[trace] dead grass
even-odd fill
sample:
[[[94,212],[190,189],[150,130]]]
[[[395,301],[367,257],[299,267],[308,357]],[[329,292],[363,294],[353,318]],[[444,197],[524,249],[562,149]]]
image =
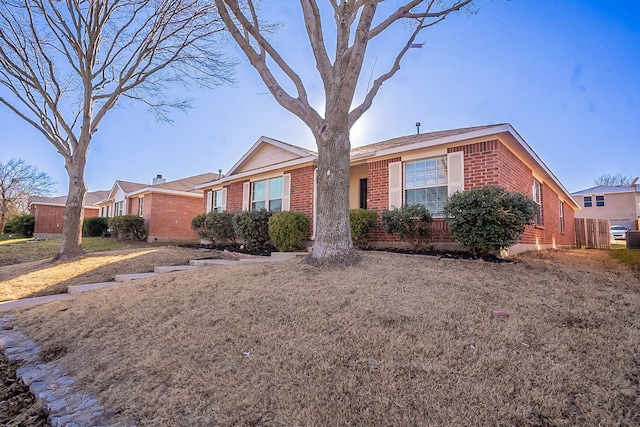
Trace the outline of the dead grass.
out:
[[[640,425],[640,303],[638,279],[603,250],[524,254],[516,264],[493,264],[480,261],[454,261],[381,253],[365,253],[359,266],[335,270],[317,269],[295,262],[207,267],[124,284],[118,288],[83,294],[71,300],[52,303],[18,312],[14,323],[41,345],[64,349],[57,359],[125,423],[133,421],[139,426],[248,425],[381,425],[512,425],[521,426]],[[508,318],[491,318],[491,309],[505,309]]]
[[[65,293],[69,285],[83,284],[112,281],[116,274],[151,272],[155,266],[166,265],[178,265],[187,264],[188,260],[203,256],[195,250],[170,246],[157,247],[137,245],[137,249],[91,253],[71,262],[53,262],[48,259],[4,266],[0,267],[0,301],[10,300],[28,297]]]

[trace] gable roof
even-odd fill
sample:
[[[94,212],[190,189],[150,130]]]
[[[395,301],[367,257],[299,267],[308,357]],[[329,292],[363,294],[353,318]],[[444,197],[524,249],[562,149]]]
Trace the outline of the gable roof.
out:
[[[67,195],[51,197],[41,197],[35,196],[30,198],[29,205],[41,205],[64,206],[66,205]],[[108,190],[99,190],[101,191],[87,192],[85,199],[85,208],[96,208],[95,204],[102,200],[109,195],[110,191]]]
[[[317,153],[313,151],[271,138],[262,135],[243,156],[229,171],[226,175],[194,187],[200,189],[223,183],[238,178],[280,168],[292,166],[317,160]]]
[[[634,193],[638,192],[637,187],[627,186],[609,186],[602,185],[571,193],[575,196],[580,195],[603,194],[626,193]]]

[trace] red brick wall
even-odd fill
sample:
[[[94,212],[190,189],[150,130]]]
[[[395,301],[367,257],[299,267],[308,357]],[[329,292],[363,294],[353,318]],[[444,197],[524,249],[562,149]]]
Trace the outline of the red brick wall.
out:
[[[528,197],[532,197],[533,174],[531,170],[497,139],[450,148],[448,152],[464,151],[465,189],[485,185],[499,185],[510,191],[520,192]],[[549,185],[542,185],[542,204],[543,226],[528,226],[520,242],[525,244],[572,245],[574,237],[574,212],[566,203],[564,211],[565,232],[560,234],[559,221],[559,197]],[[399,161],[400,157],[391,159],[373,162],[368,164],[368,203],[369,209],[377,211],[379,215],[388,208],[388,164]],[[449,233],[448,224],[441,218],[435,218],[431,227],[431,236],[428,241],[432,243],[443,243],[454,242]],[[370,237],[371,242],[401,242],[397,236],[389,236],[384,232],[379,219]]]
[[[31,213],[35,218],[35,225],[34,234],[62,234],[63,230],[64,212],[65,208],[62,206],[32,205]],[[84,208],[84,218],[96,217],[99,213],[99,209],[90,209]]]
[[[283,172],[291,174],[290,205],[290,211],[295,212],[302,212],[308,217],[309,221],[308,238],[311,236],[313,228],[314,179],[315,166],[307,166],[301,168],[290,170]]]
[[[226,186],[227,190],[227,195],[226,210],[230,212],[238,212],[242,210],[243,186],[244,182],[248,182],[247,181],[231,183],[230,185]]]
[[[155,238],[165,241],[176,241],[183,240],[196,241],[200,239],[191,228],[191,220],[202,212],[202,200],[199,198],[188,197],[158,193],[146,194],[143,210],[143,215],[147,229],[148,237],[151,241]]]

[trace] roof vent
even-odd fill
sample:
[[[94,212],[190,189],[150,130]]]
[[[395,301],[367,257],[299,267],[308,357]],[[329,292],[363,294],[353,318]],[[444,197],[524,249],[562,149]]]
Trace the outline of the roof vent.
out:
[[[155,185],[160,184],[166,182],[166,179],[163,178],[161,174],[158,174],[152,181],[152,185]]]

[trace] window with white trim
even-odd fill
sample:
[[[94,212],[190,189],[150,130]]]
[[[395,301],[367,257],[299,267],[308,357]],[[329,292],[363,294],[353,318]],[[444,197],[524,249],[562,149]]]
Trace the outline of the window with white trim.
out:
[[[283,176],[254,182],[251,183],[251,210],[265,209],[271,212],[278,212],[282,210],[283,188]]]
[[[118,201],[120,202],[116,202],[114,206],[114,216],[120,216],[124,214],[124,201]]]
[[[223,190],[222,189],[218,190],[212,191],[212,203],[211,210],[215,212],[222,212],[223,208]]]
[[[441,216],[448,197],[447,160],[446,156],[430,158],[413,161],[404,162],[404,205],[420,204],[424,205],[430,212],[434,216]]]
[[[532,190],[533,200],[537,205],[536,213],[534,219],[536,225],[543,225],[543,222],[541,206],[542,197],[541,190],[541,183],[535,180],[533,181]]]
[[[563,200],[559,200],[559,218],[560,232],[563,233],[565,232],[564,215],[564,205],[562,201]]]
[[[604,207],[605,205],[605,199],[604,195],[599,195],[601,196],[595,196],[596,206],[597,207]]]
[[[139,197],[138,216],[143,216],[144,204],[144,197]]]

